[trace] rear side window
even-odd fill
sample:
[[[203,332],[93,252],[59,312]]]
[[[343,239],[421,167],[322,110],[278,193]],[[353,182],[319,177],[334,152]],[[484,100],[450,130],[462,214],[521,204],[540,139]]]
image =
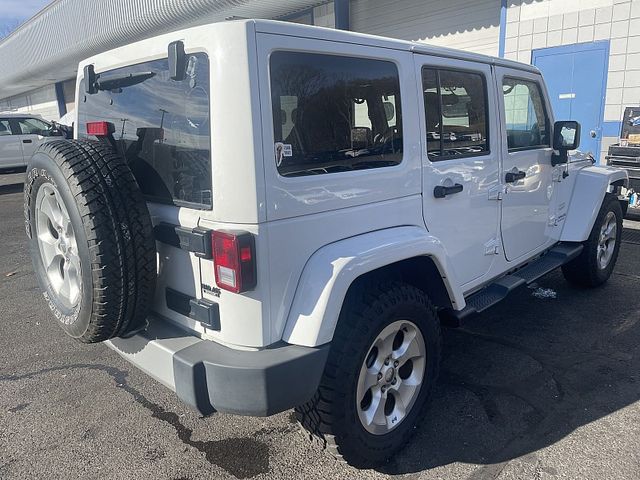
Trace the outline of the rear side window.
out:
[[[271,94],[275,143],[274,152],[278,172],[284,176],[316,175],[398,165],[402,159],[402,123],[399,74],[395,64],[388,61],[330,55],[281,51],[273,53],[270,60],[271,78]]]
[[[212,204],[209,93],[209,61],[206,54],[196,53],[188,57],[186,79],[179,82],[169,79],[168,59],[152,61],[101,73],[100,80],[116,79],[129,74],[142,74],[140,82],[91,95],[85,94],[84,79],[82,83],[78,117],[78,132],[80,137],[87,137],[86,122],[106,121],[113,125],[113,139],[120,153],[125,157],[133,171],[142,191],[149,200],[197,208],[211,208]]]
[[[483,74],[469,72],[424,68],[422,72],[426,126],[427,153],[431,161],[485,154],[489,152],[489,138],[487,104],[487,87]]]
[[[503,88],[508,149],[512,151],[549,147],[549,124],[540,87],[536,82],[532,81],[507,77],[503,79]]]

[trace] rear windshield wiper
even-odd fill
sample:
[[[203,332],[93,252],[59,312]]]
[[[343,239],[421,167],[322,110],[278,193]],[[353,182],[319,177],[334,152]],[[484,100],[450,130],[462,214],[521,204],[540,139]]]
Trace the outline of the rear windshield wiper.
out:
[[[127,87],[139,84],[155,76],[156,72],[143,72],[139,73],[113,76],[105,78],[98,78],[95,85],[98,90],[103,91],[109,91]]]

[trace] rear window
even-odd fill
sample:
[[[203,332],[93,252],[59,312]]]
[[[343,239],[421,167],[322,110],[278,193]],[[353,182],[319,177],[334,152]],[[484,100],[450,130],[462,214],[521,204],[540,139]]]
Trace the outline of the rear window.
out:
[[[122,75],[148,73],[140,83],[99,92],[92,95],[85,94],[84,79],[81,84],[78,117],[78,137],[87,137],[86,122],[105,121],[113,125],[113,139],[119,152],[126,158],[145,196],[152,201],[199,208],[211,208],[212,204],[209,93],[209,61],[206,54],[198,53],[188,56],[186,80],[180,82],[169,79],[168,59],[152,61],[109,71],[100,74],[100,80],[121,77]]]
[[[398,70],[394,63],[387,61],[320,54],[281,51],[273,53],[270,60],[271,78],[271,95],[275,141],[274,150],[275,160],[279,173],[284,176],[298,176],[324,174],[398,165],[402,159],[402,121]]]

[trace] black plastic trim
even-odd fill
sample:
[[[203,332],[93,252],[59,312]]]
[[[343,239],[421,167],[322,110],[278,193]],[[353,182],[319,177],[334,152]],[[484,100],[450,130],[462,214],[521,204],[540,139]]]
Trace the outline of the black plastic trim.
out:
[[[192,229],[166,223],[162,223],[154,227],[154,235],[157,241],[195,253],[199,258],[212,259],[212,242],[211,240],[212,230],[206,229],[199,227]]]
[[[444,198],[448,195],[450,195],[462,192],[464,188],[462,184],[457,183],[452,186],[443,186],[441,185],[434,187],[434,191],[433,193],[435,198]]]
[[[228,413],[263,417],[275,414],[305,403],[313,396],[318,387],[328,356],[330,344],[317,347],[306,347],[284,343],[271,348],[255,351],[244,351],[232,349],[210,341],[204,340],[178,351],[173,356],[175,391],[181,400],[197,409],[200,413],[207,415],[216,411]]]
[[[219,305],[213,302],[203,299],[198,299],[167,287],[165,294],[167,307],[176,312],[198,321],[210,329],[220,331],[220,320]]]
[[[478,291],[466,297],[466,306],[462,310],[442,309],[439,313],[442,323],[447,326],[454,327],[459,327],[469,318],[476,314],[484,311],[502,301],[512,292],[525,285],[529,285],[538,279],[574,259],[581,253],[584,246],[580,243],[567,242],[558,244],[542,256],[508,275],[502,277]]]

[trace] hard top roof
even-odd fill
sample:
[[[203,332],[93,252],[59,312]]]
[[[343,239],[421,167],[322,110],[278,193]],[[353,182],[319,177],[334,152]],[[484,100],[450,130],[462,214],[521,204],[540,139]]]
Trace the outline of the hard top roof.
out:
[[[474,53],[451,48],[436,46],[421,42],[401,40],[349,31],[270,20],[254,19],[256,20],[238,20],[238,22],[254,22],[257,32],[292,36],[372,46],[413,52],[423,54],[469,61],[507,67],[535,73],[539,73],[538,69],[532,65],[492,56]]]

